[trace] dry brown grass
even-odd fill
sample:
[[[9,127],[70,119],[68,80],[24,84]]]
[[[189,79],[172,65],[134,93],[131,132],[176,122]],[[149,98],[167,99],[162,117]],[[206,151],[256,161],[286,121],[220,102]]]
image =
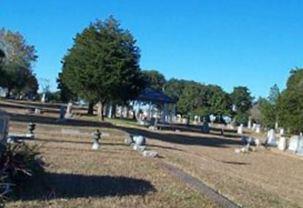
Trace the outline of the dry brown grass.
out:
[[[205,135],[197,133],[174,132],[168,131],[154,132],[143,128],[132,126],[115,126],[107,124],[102,130],[110,135],[103,140],[104,145],[100,151],[94,153],[90,149],[90,140],[88,135],[96,128],[94,122],[90,124],[78,122],[62,126],[42,119],[37,129],[39,144],[43,144],[41,149],[46,161],[51,165],[46,169],[51,173],[50,178],[57,181],[60,174],[67,178],[72,183],[78,175],[91,176],[103,176],[108,175],[112,177],[120,176],[131,178],[140,179],[150,183],[155,190],[150,189],[145,195],[111,196],[78,196],[69,198],[59,193],[59,197],[52,200],[44,201],[40,199],[10,203],[8,207],[41,207],[40,205],[52,207],[122,207],[208,207],[215,206],[196,192],[190,189],[157,166],[156,160],[175,165],[184,171],[200,179],[230,199],[245,207],[303,207],[303,191],[302,187],[303,181],[303,164],[301,159],[276,152],[262,149],[246,154],[235,154],[234,149],[240,147],[239,137],[223,137],[216,135]],[[148,137],[148,143],[151,149],[157,150],[163,159],[144,159],[137,153],[131,150],[123,144],[123,138],[126,133],[137,133]],[[20,131],[26,127],[24,122],[14,122],[12,126],[14,131]],[[74,131],[70,135],[62,134],[61,128],[79,130],[82,134],[75,135]],[[81,119],[89,119],[88,116]]]
[[[175,178],[171,177],[168,173],[160,169],[157,162],[160,158],[153,159],[143,158],[140,154],[122,143],[126,134],[123,130],[99,127],[105,135],[102,141],[102,148],[98,151],[92,151],[90,133],[94,131],[97,127],[83,126],[61,125],[57,123],[49,124],[42,124],[46,120],[42,119],[40,124],[37,116],[36,140],[31,143],[40,145],[40,150],[44,159],[47,164],[46,171],[47,172],[44,176],[33,180],[28,188],[24,188],[19,195],[20,199],[16,201],[11,201],[6,204],[8,208],[15,207],[19,208],[28,207],[52,207],[56,208],[81,207],[164,207],[216,207],[213,203]],[[20,122],[12,121],[10,124],[10,132],[21,133],[26,131],[26,122]]]

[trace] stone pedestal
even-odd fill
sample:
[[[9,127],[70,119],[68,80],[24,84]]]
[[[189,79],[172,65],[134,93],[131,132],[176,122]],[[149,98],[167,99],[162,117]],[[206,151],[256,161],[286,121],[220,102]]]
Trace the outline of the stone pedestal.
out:
[[[98,150],[100,147],[100,143],[98,141],[94,141],[92,146],[92,150]]]

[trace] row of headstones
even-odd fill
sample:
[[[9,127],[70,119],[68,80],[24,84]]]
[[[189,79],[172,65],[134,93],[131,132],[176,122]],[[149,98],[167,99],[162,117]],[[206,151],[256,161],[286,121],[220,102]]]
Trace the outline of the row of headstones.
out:
[[[188,124],[189,121],[187,117],[183,118],[185,117],[183,117],[179,114],[178,114],[172,118],[172,121],[177,123]],[[202,118],[201,120],[201,116],[199,116],[195,115],[193,119],[193,124],[199,124],[204,121],[203,120]],[[212,123],[216,120],[216,116],[212,115],[210,115],[209,118],[211,123]]]
[[[297,154],[302,155],[303,155],[303,138],[302,134],[300,135],[295,135],[291,137],[288,140],[284,135],[284,130],[280,131],[280,132],[278,135],[276,134],[274,129],[272,129],[268,131],[267,136],[266,144],[276,147],[280,150],[284,151],[287,149]]]
[[[284,129],[281,128],[278,134],[274,129],[271,129],[267,132],[265,144],[266,146],[277,147],[279,150],[284,151],[287,149],[299,155],[303,155],[303,138],[302,134],[300,135],[295,135],[288,139],[284,136]],[[260,145],[260,141],[257,139],[242,137],[242,142],[243,140],[246,146],[239,150],[237,151],[246,152],[249,148],[250,143],[255,143],[257,147],[258,146]],[[238,128],[238,133],[244,133],[242,132],[241,132],[241,128]]]
[[[72,110],[73,105],[70,101],[65,108],[65,106],[61,106],[60,108],[59,115],[59,120],[62,121],[66,119],[70,119],[73,115]],[[44,109],[38,108],[29,108],[28,111],[29,114],[41,114],[43,110]]]
[[[248,126],[248,128],[257,133],[261,133],[261,125],[259,124],[253,124],[253,125],[250,129]],[[244,126],[245,125],[241,124],[237,127],[237,133],[239,134],[243,134]]]

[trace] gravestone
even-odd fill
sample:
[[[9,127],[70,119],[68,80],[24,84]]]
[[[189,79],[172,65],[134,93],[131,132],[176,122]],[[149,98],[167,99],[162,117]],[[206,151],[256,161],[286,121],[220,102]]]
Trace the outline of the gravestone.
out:
[[[39,108],[35,108],[35,109],[34,113],[37,114],[41,114],[41,109]]]
[[[256,124],[256,128],[255,132],[258,133],[262,132],[261,131],[261,127],[260,124]]]
[[[284,135],[284,128],[280,128],[279,134],[282,135]]]
[[[297,154],[302,155],[303,155],[303,137],[301,136],[295,135],[297,136],[292,136],[289,143],[288,149],[291,151],[292,151]]]
[[[182,123],[182,118],[180,114],[177,114],[177,121],[178,123]]]
[[[223,121],[224,119],[225,124],[229,125],[232,121],[231,117],[227,116],[223,116]]]
[[[183,124],[187,124],[188,123],[188,119],[187,118],[183,118],[182,121]]]
[[[67,106],[66,112],[64,116],[65,119],[68,119],[72,117],[72,104],[73,106],[72,102],[69,102]]]
[[[250,118],[248,121],[247,128],[250,129],[252,128],[252,122]]]
[[[199,123],[200,121],[199,116],[195,115],[194,117],[194,121],[193,122],[195,125]]]
[[[7,113],[3,111],[0,110],[0,143],[4,144],[5,142],[6,144],[6,139],[8,134],[9,124],[9,117]]]
[[[99,140],[101,139],[101,132],[97,129],[94,133],[93,131],[92,137],[93,141],[92,150],[98,150],[100,148],[100,144]]]
[[[141,152],[145,150],[146,140],[147,139],[143,136],[139,135],[134,135],[132,138],[134,142],[134,144],[133,149],[136,150],[141,151]]]
[[[201,129],[202,133],[209,133],[210,132],[210,128],[208,122],[207,123],[204,119]]]
[[[276,131],[279,127],[279,126],[278,122],[275,122],[275,129]]]
[[[214,123],[216,119],[216,116],[215,116],[211,114],[209,117],[209,118],[212,124],[213,123]]]
[[[239,134],[243,134],[243,124],[240,124],[240,125],[237,130],[238,135]]]
[[[284,151],[286,148],[286,138],[284,137],[280,137],[280,139],[278,145],[278,149]]]
[[[46,94],[44,92],[41,98],[41,103],[45,103],[46,101]]]
[[[271,146],[276,146],[277,144],[275,133],[274,129],[270,129],[267,134],[267,138],[266,143],[267,144]]]

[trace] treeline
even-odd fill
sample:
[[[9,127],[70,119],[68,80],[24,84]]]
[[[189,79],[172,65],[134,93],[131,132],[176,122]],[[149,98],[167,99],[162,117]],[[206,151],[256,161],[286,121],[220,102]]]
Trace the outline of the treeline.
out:
[[[192,119],[194,115],[205,116],[212,114],[218,116],[223,115],[232,117],[238,123],[246,124],[249,118],[258,123],[268,128],[273,128],[279,126],[284,128],[290,133],[298,133],[303,132],[303,68],[298,68],[291,70],[286,89],[281,92],[275,84],[270,90],[268,98],[260,98],[255,102],[248,88],[244,86],[235,87],[231,93],[225,91],[218,85],[208,85],[192,81],[177,79],[166,80],[163,74],[155,70],[141,70],[139,65],[140,55],[140,50],[136,44],[136,40],[129,31],[121,28],[119,22],[110,16],[106,21],[98,20],[91,24],[75,37],[73,46],[68,50],[62,61],[63,66],[57,80],[59,92],[49,93],[49,99],[66,102],[79,99],[86,100],[89,104],[88,113],[92,114],[94,105],[99,102],[99,116],[103,116],[103,105],[126,105],[140,93],[144,88],[151,88],[162,91],[176,101],[177,112]],[[35,47],[28,44],[20,33],[0,28],[0,87],[8,90],[5,97],[34,98],[37,94],[39,85],[32,68],[37,59]]]
[[[92,106],[98,102],[100,107],[99,115],[103,118],[102,107],[107,104],[127,104],[128,101],[134,99],[145,88],[153,88],[157,90],[162,90],[169,96],[176,100],[177,104],[177,112],[187,116],[216,114],[214,115],[229,115],[235,117],[238,122],[247,122],[249,116],[248,111],[252,105],[252,98],[247,87],[235,87],[233,92],[230,94],[224,91],[221,87],[214,85],[205,85],[197,82],[191,81],[173,79],[166,81],[164,76],[156,70],[146,71],[142,71],[139,66],[140,50],[136,45],[136,41],[130,32],[121,28],[119,22],[112,17],[104,21],[99,20],[91,24],[75,37],[73,46],[69,49],[62,62],[63,64],[62,72],[58,75],[58,87],[60,90],[62,100],[67,101],[79,98],[83,99],[89,102],[89,113],[92,113]]]
[[[0,87],[7,89],[6,97],[12,96],[26,98],[24,97],[32,98],[37,95],[38,87],[38,82],[35,75],[32,70],[33,65],[37,58],[36,51],[34,46],[27,44],[24,38],[21,34],[17,32],[13,32],[9,30],[2,28],[0,31]]]
[[[290,76],[287,81],[286,88],[281,93],[279,89],[275,84],[271,89],[268,98],[260,98],[258,101],[258,105],[256,105],[259,112],[255,110],[252,110],[252,117],[257,120],[265,126],[269,128],[273,128],[278,125],[279,126],[286,129],[287,133],[291,134],[292,133],[298,134],[303,132],[303,68],[297,68],[290,71]]]

